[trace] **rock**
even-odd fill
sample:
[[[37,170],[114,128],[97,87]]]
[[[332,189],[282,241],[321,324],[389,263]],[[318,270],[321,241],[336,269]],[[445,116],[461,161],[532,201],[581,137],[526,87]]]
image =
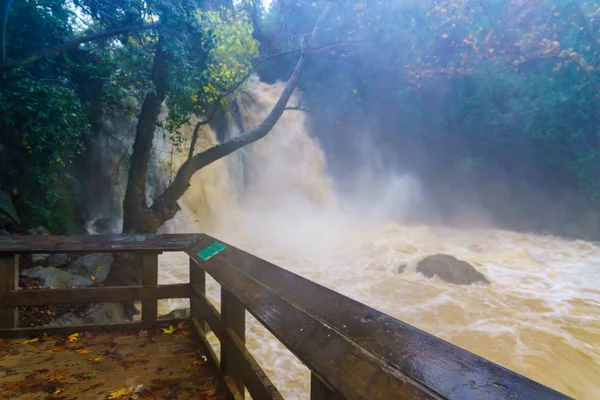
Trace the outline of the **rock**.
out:
[[[46,236],[50,235],[50,233],[46,228],[42,226],[38,226],[37,228],[31,228],[27,231],[29,235],[36,236]]]
[[[21,271],[21,275],[31,278],[39,279],[45,287],[64,288],[75,286],[91,286],[94,282],[88,277],[74,275],[66,271],[52,267],[44,267],[39,266],[27,269]]]
[[[68,262],[68,255],[64,253],[58,253],[56,254],[52,254],[48,257],[46,266],[50,267],[60,267],[65,266]]]
[[[399,265],[396,272],[398,273],[396,274],[400,274],[402,273],[406,270],[407,266],[406,264],[401,264],[403,265]]]
[[[32,254],[31,257],[31,265],[36,266],[45,266],[47,265],[47,261],[50,256],[49,254]]]
[[[3,191],[0,191],[0,214],[8,217],[16,224],[20,225],[20,221],[16,211],[13,204],[11,195]]]
[[[185,319],[190,317],[191,313],[191,311],[189,307],[188,308],[178,309],[173,310],[167,314],[166,315],[162,315],[158,317],[159,320],[163,319],[172,319],[176,318]]]
[[[427,257],[417,264],[417,271],[428,277],[432,277],[436,275],[446,282],[461,285],[469,285],[474,283],[481,282],[486,284],[490,283],[485,276],[476,270],[473,266],[466,262],[459,260],[452,256],[443,254],[439,254]]]
[[[100,234],[107,234],[112,233],[113,229],[114,222],[112,219],[108,218],[99,218],[94,221],[93,226],[95,233]]]
[[[110,270],[111,265],[113,261],[113,254],[97,253],[99,254],[91,254],[80,257],[72,264],[67,269],[68,272],[75,275],[89,278],[96,282],[103,282],[106,278]]]
[[[89,308],[83,317],[79,317],[72,313],[65,314],[46,326],[67,326],[87,324],[106,324],[118,322],[129,321],[120,303],[112,303],[103,303],[97,304]]]

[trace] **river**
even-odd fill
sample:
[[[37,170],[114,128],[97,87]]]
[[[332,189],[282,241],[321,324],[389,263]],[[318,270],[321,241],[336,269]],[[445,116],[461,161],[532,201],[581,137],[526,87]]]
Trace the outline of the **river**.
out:
[[[193,177],[191,187],[181,201],[182,211],[162,229],[166,232],[206,232],[272,262],[573,397],[584,399],[600,399],[600,266],[600,247],[594,243],[492,229],[459,229],[431,226],[408,226],[401,222],[420,197],[418,182],[410,176],[392,175],[377,178],[377,185],[369,184],[374,180],[357,178],[356,191],[362,201],[335,195],[335,183],[327,174],[325,157],[318,144],[306,131],[303,113],[287,112],[271,133],[260,142],[204,169]],[[309,374],[306,368],[257,322],[250,317],[247,327],[248,347],[287,399],[308,399]],[[415,265],[421,258],[437,253],[449,254],[469,262],[491,281],[490,285],[456,286],[415,272]],[[248,127],[261,122],[283,86],[262,84],[254,78],[241,96],[243,123]],[[160,283],[186,282],[188,278],[188,260],[184,253],[163,254],[160,259]],[[199,148],[206,148],[217,142],[208,128],[200,136]],[[218,285],[209,279],[208,294],[218,307]],[[184,305],[180,300],[161,303],[161,312]],[[183,157],[175,154],[174,167],[183,162]],[[173,160],[173,154],[165,149],[161,152]],[[401,265],[408,265],[404,273],[397,273]]]

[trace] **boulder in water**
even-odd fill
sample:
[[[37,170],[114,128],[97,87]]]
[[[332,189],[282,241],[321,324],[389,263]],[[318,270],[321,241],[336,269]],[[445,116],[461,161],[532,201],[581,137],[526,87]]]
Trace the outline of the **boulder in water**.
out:
[[[113,254],[98,253],[96,254],[91,254],[80,257],[72,264],[67,269],[68,272],[74,275],[80,276],[92,279],[95,282],[103,282],[106,278],[110,270],[111,265],[113,261]]]
[[[417,264],[417,271],[428,277],[437,276],[446,282],[461,285],[469,285],[474,283],[481,282],[486,284],[490,283],[485,276],[476,270],[473,266],[466,262],[458,259],[450,255],[441,254],[437,254],[425,258]]]
[[[21,274],[26,277],[38,279],[42,282],[45,287],[62,288],[77,286],[91,286],[94,282],[89,277],[81,276],[77,276],[60,269],[52,267],[44,267],[39,266],[27,269],[22,271]]]
[[[402,273],[406,270],[407,266],[406,264],[402,264],[398,266],[397,271],[396,269],[397,274],[401,274]]]

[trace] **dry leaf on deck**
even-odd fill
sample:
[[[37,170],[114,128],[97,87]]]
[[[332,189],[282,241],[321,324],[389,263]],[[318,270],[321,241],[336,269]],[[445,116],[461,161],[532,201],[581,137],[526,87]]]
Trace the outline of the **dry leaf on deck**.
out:
[[[167,328],[162,328],[163,332],[166,334],[172,334],[176,329],[173,325],[169,325],[169,327]]]
[[[26,345],[31,343],[35,343],[39,341],[39,338],[35,338],[27,340],[22,344]]]
[[[82,354],[88,354],[92,352],[94,350],[90,348],[83,348],[81,349],[77,349],[76,352]]]
[[[122,388],[115,391],[109,393],[109,395],[108,399],[119,399],[125,396],[128,396],[133,394],[134,392],[134,388],[129,387],[131,388]]]
[[[71,342],[80,340],[80,335],[79,333],[75,333],[73,334],[68,336],[68,340]]]

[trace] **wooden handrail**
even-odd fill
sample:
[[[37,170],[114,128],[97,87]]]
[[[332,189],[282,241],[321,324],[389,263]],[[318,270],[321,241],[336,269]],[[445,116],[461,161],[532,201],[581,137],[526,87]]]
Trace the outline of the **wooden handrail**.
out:
[[[70,332],[83,329],[95,331],[150,327],[157,319],[157,300],[163,298],[191,298],[191,327],[210,362],[219,368],[233,398],[243,400],[245,389],[256,399],[283,399],[281,395],[245,346],[245,312],[249,312],[311,370],[311,399],[385,400],[400,399],[566,399],[564,395],[356,301],[206,235],[187,234],[183,235],[148,235],[49,237],[0,237],[0,337],[9,337]],[[16,253],[81,252],[120,252],[138,252],[141,265],[141,285],[124,287],[81,288],[31,291],[17,290],[18,265]],[[90,325],[63,327],[17,328],[17,305],[127,301],[142,300],[142,321],[104,325]],[[186,251],[190,258],[190,284],[157,285],[158,264],[156,255],[163,251]],[[221,285],[221,313],[210,303],[206,296],[206,272]],[[205,336],[210,327],[221,344],[220,361]]]
[[[197,266],[212,276],[221,286],[223,292],[232,295],[262,324],[313,372],[311,399],[438,399],[442,398],[461,399],[564,399],[569,397],[551,389],[365,305],[208,236],[193,243],[187,251]],[[209,304],[204,295],[192,289],[192,317],[198,324],[209,323],[222,343],[233,340],[217,311]],[[242,380],[250,391],[241,372],[221,370],[232,375],[232,379],[237,387]],[[224,249],[218,252],[208,251],[215,242],[223,244]]]
[[[198,240],[202,236],[199,234],[158,234],[154,235],[86,235],[64,236],[0,236],[0,253],[58,253],[67,252],[71,253],[80,252],[105,252],[109,253],[120,252],[142,252],[184,251],[194,240]]]

